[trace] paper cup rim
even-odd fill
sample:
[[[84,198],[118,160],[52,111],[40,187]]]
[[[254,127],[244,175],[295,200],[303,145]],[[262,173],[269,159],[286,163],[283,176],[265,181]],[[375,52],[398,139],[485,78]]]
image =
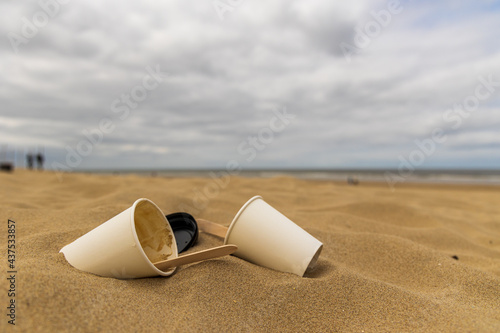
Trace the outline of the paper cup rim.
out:
[[[140,252],[150,267],[154,269],[157,273],[163,276],[169,276],[175,272],[176,266],[167,271],[163,271],[159,269],[153,264],[144,251],[137,234],[137,231],[135,225],[135,213],[137,205],[142,202],[146,201],[153,205],[161,214],[160,214],[165,221],[167,227],[171,233],[173,238],[172,242],[172,246],[175,250],[172,255],[176,254],[173,258],[178,258],[178,251],[176,243],[175,236],[171,227],[162,211],[155,203],[150,200],[146,198],[141,198],[136,200],[132,206],[130,220],[134,240],[137,245]]]
[[[229,237],[237,221],[246,208],[254,201],[258,199],[262,199],[263,200],[262,196],[258,195],[256,195],[247,201],[240,209],[233,219],[229,227],[224,240],[224,244],[227,244]]]

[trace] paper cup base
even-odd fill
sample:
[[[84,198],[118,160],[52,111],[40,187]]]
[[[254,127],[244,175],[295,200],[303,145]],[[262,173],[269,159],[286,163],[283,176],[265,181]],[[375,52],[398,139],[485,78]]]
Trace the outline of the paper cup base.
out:
[[[228,230],[225,240],[225,244],[236,244],[238,248],[234,255],[258,265],[284,272],[293,273],[302,277],[309,266],[313,266],[317,260],[321,252],[323,244],[274,208],[264,201],[259,195],[251,199],[242,207],[233,220]]]

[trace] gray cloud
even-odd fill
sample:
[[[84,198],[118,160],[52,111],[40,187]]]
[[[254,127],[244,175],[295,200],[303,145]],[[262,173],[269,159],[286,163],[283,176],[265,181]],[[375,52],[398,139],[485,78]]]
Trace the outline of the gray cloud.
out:
[[[86,137],[84,133],[97,130],[102,119],[109,119],[114,126],[79,164],[77,168],[168,167],[224,167],[229,159],[238,159],[247,167],[396,167],[399,155],[410,154],[415,148],[414,141],[428,138],[436,128],[442,128],[449,138],[428,161],[428,165],[448,167],[460,160],[460,166],[498,165],[498,141],[493,134],[500,121],[496,110],[500,104],[499,87],[468,118],[462,117],[458,128],[444,118],[445,112],[475,93],[479,77],[492,76],[500,82],[500,52],[495,33],[498,29],[500,10],[486,1],[457,5],[453,2],[401,2],[402,12],[391,17],[391,22],[347,61],[340,46],[341,42],[355,45],[356,33],[374,19],[373,12],[387,11],[387,1],[367,1],[350,4],[315,1],[278,1],[271,3],[244,1],[221,21],[210,2],[85,2],[71,1],[59,7],[57,14],[15,53],[8,38],[14,33],[22,36],[23,17],[31,21],[42,9],[37,1],[1,3],[0,8],[7,18],[0,23],[2,34],[0,53],[3,59],[0,77],[0,142],[22,150],[44,146],[50,160],[64,163],[68,148],[75,149]],[[298,117],[248,163],[238,147],[268,127],[274,110],[284,108]],[[158,66],[168,76],[132,108],[122,100],[142,86],[150,68]],[[127,116],[116,110],[117,105],[127,110]]]

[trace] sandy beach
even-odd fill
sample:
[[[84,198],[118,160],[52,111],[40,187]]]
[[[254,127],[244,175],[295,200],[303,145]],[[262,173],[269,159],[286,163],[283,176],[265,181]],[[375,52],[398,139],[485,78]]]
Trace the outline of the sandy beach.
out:
[[[60,180],[54,173],[17,170],[12,173],[0,173],[1,259],[1,332],[376,332],[500,332],[500,186],[401,184],[393,191],[384,183],[362,183],[353,187],[344,182],[303,180],[290,177],[256,178],[168,178],[133,175],[107,175],[67,173]],[[264,268],[231,256],[180,267],[173,276],[125,280],[99,277],[73,268],[58,250],[127,208],[138,198],[148,198],[157,204],[165,214],[182,211],[227,226],[244,203],[255,194],[260,196],[323,243],[324,248],[315,268],[301,277]],[[7,253],[9,220],[15,221],[15,280],[10,281]],[[222,239],[201,232],[195,250],[221,245]],[[8,323],[10,299],[15,299],[15,327]],[[14,282],[15,296],[8,296]]]

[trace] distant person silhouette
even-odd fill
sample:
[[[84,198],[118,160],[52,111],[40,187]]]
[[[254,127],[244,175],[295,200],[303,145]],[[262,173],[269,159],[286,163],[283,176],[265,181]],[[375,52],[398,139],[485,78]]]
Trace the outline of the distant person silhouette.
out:
[[[27,168],[30,170],[34,169],[33,168],[34,162],[34,156],[30,153],[26,155],[27,163]]]
[[[37,163],[37,167],[39,170],[43,170],[43,166],[45,158],[43,154],[42,153],[38,153],[36,156]]]

